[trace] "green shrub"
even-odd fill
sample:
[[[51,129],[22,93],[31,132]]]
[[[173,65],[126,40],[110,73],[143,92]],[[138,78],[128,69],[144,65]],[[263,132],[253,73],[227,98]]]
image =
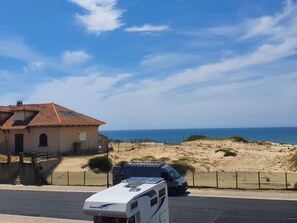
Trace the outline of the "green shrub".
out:
[[[193,135],[189,136],[189,137],[185,139],[185,143],[186,142],[202,139],[206,139],[208,137],[201,135]]]
[[[219,149],[215,151],[215,153],[220,152],[224,152],[224,157],[232,156],[236,157],[234,156],[237,156],[237,153],[235,151],[231,151],[231,149]]]
[[[237,153],[236,152],[228,151],[224,154],[224,157],[233,156],[233,157],[237,156]]]
[[[194,172],[195,170],[195,168],[191,165],[186,163],[180,162],[176,162],[176,161],[170,164],[180,175],[185,176],[188,171],[190,171]]]
[[[248,143],[248,141],[244,138],[240,136],[233,136],[229,138],[233,140],[236,142]]]
[[[97,156],[92,158],[88,161],[88,165],[92,170],[97,169],[99,169],[99,172],[109,172],[111,170],[112,166],[112,161],[109,159],[107,159],[107,156]]]

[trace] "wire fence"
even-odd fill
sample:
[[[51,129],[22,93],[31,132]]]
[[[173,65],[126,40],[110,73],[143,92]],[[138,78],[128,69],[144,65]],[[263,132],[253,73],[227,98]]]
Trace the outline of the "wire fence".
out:
[[[227,189],[284,189],[288,190],[293,189],[297,189],[297,173],[258,172],[188,172],[185,177],[190,187],[210,188]],[[91,171],[87,171],[85,172],[53,172],[47,179],[48,183],[55,185],[84,186],[107,186],[107,173],[101,173],[97,174]],[[109,173],[109,182],[112,182],[112,175],[113,174]]]

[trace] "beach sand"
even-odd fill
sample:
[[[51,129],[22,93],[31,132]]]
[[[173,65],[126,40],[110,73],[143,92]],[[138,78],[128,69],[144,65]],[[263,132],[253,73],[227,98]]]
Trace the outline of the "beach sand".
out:
[[[208,172],[209,171],[244,171],[253,172],[257,171],[266,172],[289,172],[294,171],[289,160],[291,156],[297,152],[297,145],[293,145],[267,142],[247,142],[249,143],[237,142],[231,139],[219,140],[214,140],[204,139],[172,145],[160,143],[111,143],[112,150],[109,155],[114,164],[123,161],[129,161],[133,159],[138,159],[150,156],[157,159],[161,158],[166,160],[166,163],[170,163],[174,161],[181,160],[195,167],[196,171]],[[90,156],[86,156],[84,157],[78,157],[64,158],[61,165],[60,164],[54,172],[65,171],[87,171],[89,168],[80,168],[87,163]],[[232,156],[224,157],[225,151],[235,152],[237,156]]]

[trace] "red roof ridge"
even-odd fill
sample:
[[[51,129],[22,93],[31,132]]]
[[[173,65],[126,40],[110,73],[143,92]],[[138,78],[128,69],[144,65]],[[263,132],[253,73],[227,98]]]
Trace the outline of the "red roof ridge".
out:
[[[52,104],[54,110],[60,124],[62,123],[59,115],[55,107],[56,103],[55,105],[52,101],[51,105]]]

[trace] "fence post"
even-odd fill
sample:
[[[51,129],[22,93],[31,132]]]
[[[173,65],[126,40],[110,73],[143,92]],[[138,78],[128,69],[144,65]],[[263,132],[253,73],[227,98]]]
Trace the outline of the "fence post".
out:
[[[192,174],[193,178],[192,176],[193,182],[193,187],[195,187],[195,171],[192,171]]]
[[[84,171],[84,186],[86,186],[86,171]]]
[[[219,188],[219,184],[218,175],[218,171],[216,171],[216,182],[217,190]]]
[[[51,183],[53,186],[53,172],[51,172]]]
[[[69,171],[67,171],[67,184],[69,187]]]
[[[261,185],[260,176],[260,172],[258,172],[258,178],[259,190],[261,189]]]
[[[236,180],[236,189],[240,188],[238,186],[238,172],[236,170],[235,174]]]
[[[288,185],[287,176],[287,172],[285,172],[285,185],[287,191],[288,189]]]

